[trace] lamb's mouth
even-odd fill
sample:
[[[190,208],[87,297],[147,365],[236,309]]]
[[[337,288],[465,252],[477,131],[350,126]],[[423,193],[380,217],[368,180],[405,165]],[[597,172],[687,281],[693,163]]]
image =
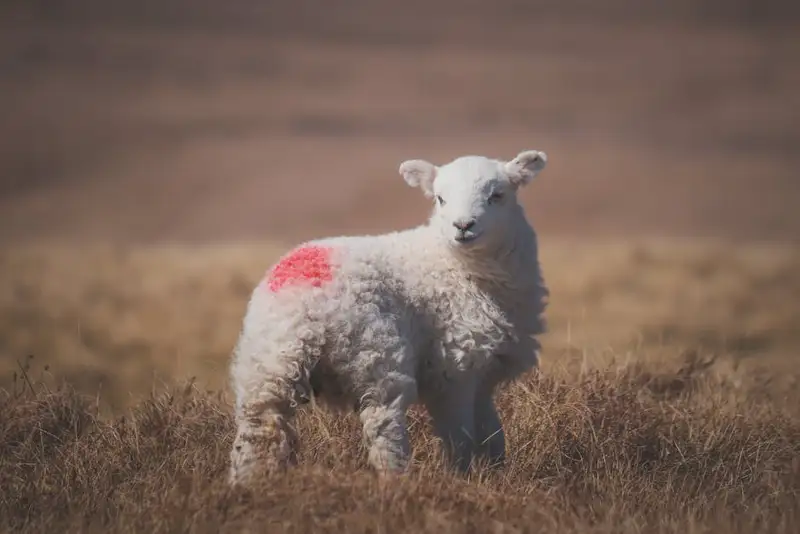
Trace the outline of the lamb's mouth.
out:
[[[461,244],[465,244],[474,241],[478,238],[480,234],[472,233],[466,234],[458,234],[454,237],[455,241]]]

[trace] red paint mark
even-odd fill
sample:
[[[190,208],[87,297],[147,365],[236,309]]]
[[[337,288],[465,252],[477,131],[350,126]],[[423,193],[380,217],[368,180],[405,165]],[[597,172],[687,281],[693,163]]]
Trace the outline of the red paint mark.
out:
[[[283,258],[272,268],[267,277],[270,291],[276,292],[287,283],[294,282],[306,282],[315,287],[320,287],[322,283],[332,280],[332,272],[330,261],[331,248],[312,245],[298,248]]]

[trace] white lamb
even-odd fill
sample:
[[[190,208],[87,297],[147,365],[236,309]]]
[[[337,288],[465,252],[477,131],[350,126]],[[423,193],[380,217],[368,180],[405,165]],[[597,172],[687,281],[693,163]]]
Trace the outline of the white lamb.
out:
[[[398,170],[408,184],[419,187],[436,203],[427,224],[386,235],[338,237],[310,241],[286,254],[271,270],[252,294],[232,360],[232,379],[236,397],[235,415],[237,430],[231,454],[230,483],[249,481],[255,472],[272,472],[294,463],[297,438],[290,421],[298,405],[309,401],[312,394],[339,408],[356,409],[361,419],[370,464],[381,473],[404,471],[411,455],[405,414],[410,405],[420,401],[430,413],[436,432],[447,446],[448,456],[458,469],[466,471],[476,456],[501,464],[505,455],[505,436],[492,399],[498,386],[537,366],[540,347],[534,336],[545,331],[542,315],[548,293],[540,273],[537,238],[517,199],[517,190],[545,168],[546,154],[527,150],[508,162],[476,156],[462,157],[440,167],[422,160],[405,161]]]

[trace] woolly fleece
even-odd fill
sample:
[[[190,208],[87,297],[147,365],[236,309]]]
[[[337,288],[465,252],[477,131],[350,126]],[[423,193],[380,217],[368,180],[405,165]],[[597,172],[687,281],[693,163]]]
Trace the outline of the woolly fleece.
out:
[[[341,409],[357,409],[371,465],[384,474],[406,470],[410,453],[405,411],[414,403],[424,403],[454,465],[464,472],[477,454],[501,465],[505,455],[505,438],[492,398],[499,386],[538,366],[539,344],[534,337],[546,330],[542,318],[548,293],[539,266],[537,237],[517,199],[517,192],[541,171],[548,160],[543,152],[530,150],[507,162],[479,156],[462,156],[441,167],[422,160],[405,161],[399,171],[409,185],[420,188],[435,203],[428,221],[415,228],[381,235],[331,237],[308,242],[291,251],[274,266],[251,295],[231,363],[231,376],[236,398],[235,414],[237,431],[231,454],[230,483],[246,482],[255,472],[283,469],[294,462],[298,441],[290,421],[297,407],[315,397]]]

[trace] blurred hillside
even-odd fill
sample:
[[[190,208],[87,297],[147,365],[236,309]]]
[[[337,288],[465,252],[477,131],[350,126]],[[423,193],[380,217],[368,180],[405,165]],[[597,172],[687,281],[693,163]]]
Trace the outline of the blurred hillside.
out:
[[[800,183],[796,178],[800,132],[800,39],[797,3],[772,0],[641,3],[632,0],[547,2],[502,0],[490,2],[350,0],[326,6],[305,0],[292,2],[149,0],[133,3],[80,0],[69,4],[43,1],[5,1],[0,9],[0,89],[3,93],[0,153],[0,241],[9,242],[54,238],[146,241],[161,240],[222,240],[264,236],[295,240],[323,234],[377,231],[420,223],[429,205],[399,179],[395,169],[404,158],[425,158],[441,162],[469,152],[510,158],[523,148],[541,148],[551,155],[551,167],[523,197],[543,235],[628,236],[677,235],[796,241],[800,235]]]

